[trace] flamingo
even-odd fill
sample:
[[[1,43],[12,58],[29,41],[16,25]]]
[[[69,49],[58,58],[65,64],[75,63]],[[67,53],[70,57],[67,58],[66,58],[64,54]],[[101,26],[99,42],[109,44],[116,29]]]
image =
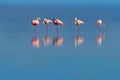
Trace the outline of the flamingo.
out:
[[[53,20],[51,20],[44,18],[43,20],[43,24],[47,24],[47,25],[53,22],[51,21]]]
[[[83,43],[84,42],[84,38],[80,36],[80,25],[83,24],[84,24],[84,22],[76,18],[74,18],[74,22],[77,26],[78,24],[78,36],[74,38],[74,41],[75,47]]]
[[[52,20],[51,20],[44,18],[43,20],[43,24],[46,24],[47,25],[46,28],[46,35],[43,39],[44,44],[45,46],[51,43],[51,38],[48,36],[48,24],[52,23]]]
[[[58,25],[63,25],[64,24],[60,19],[54,18],[53,17],[53,22],[56,26],[56,27],[57,32],[56,30],[57,34],[58,36]]]
[[[75,17],[74,22],[75,24],[79,26],[79,25],[84,24],[84,22],[76,18]]]
[[[40,22],[38,22],[42,19],[38,18],[36,19],[31,21],[32,25],[36,26],[39,25]]]
[[[102,20],[98,19],[100,20],[97,20],[98,27],[100,28],[105,27],[105,25]]]
[[[56,25],[63,25],[64,24],[60,19],[54,18],[53,19],[53,23]]]
[[[61,46],[62,45],[64,41],[63,37],[58,37],[58,25],[63,25],[64,24],[60,19],[54,18],[53,17],[53,22],[56,26],[56,36],[53,40],[54,47],[55,46]]]
[[[80,36],[80,25],[83,24],[84,24],[84,22],[80,20],[79,21],[76,17],[74,20],[74,22],[77,26],[78,24],[78,37],[77,35],[74,39],[74,43],[75,47],[81,45],[83,42],[84,44],[84,38]]]
[[[78,24],[78,32],[80,29],[80,25],[83,24],[84,24],[84,22],[76,18],[74,18],[74,22],[77,26]]]

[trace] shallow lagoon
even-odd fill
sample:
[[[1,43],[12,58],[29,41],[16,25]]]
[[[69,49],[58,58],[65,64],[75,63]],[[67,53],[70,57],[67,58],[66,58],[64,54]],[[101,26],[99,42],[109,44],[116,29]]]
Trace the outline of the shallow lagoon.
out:
[[[104,9],[99,7],[79,7],[79,11],[74,8],[76,7],[70,6],[70,8],[66,7],[60,8],[62,7],[43,7],[32,7],[8,6],[1,6],[0,8],[2,12],[0,14],[0,70],[0,79],[3,80],[27,80],[25,79],[34,80],[70,80],[107,80],[119,80],[120,68],[120,51],[119,49],[120,45],[119,41],[120,41],[120,29],[119,16],[120,18],[119,12],[116,7],[104,7]],[[63,27],[59,26],[58,36],[63,38],[63,43],[59,46],[54,46],[53,43],[53,39],[56,38],[56,26],[52,24],[48,25],[48,35],[51,39],[52,40],[50,44],[45,46],[43,42],[43,39],[46,34],[46,25],[42,24],[42,23],[37,27],[36,28],[36,33],[34,34],[34,28],[31,24],[31,20],[37,18],[35,17],[47,18],[52,19],[53,17],[57,17],[61,19],[65,23]],[[80,30],[78,32],[78,27],[75,25],[73,21],[75,17],[77,17],[86,22],[85,23],[85,24],[80,26]],[[102,19],[107,28],[103,29],[98,30],[96,22],[97,19]],[[80,33],[80,37],[84,38],[84,41],[79,46],[75,46],[74,41],[75,37],[78,37],[78,33]],[[40,47],[38,48],[32,46],[31,42],[34,37],[34,35],[39,39],[40,43]],[[103,37],[101,44],[101,45],[97,43],[97,39],[101,34]]]

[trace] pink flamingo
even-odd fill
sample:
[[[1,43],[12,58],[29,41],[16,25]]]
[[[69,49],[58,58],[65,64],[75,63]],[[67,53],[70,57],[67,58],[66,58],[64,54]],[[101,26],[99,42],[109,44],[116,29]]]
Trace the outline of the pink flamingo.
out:
[[[74,22],[77,26],[78,24],[78,32],[80,29],[80,25],[83,24],[84,24],[84,22],[76,18],[75,17]]]
[[[84,24],[84,22],[76,18],[75,17],[74,22],[77,26],[78,25]]]
[[[54,47],[55,46],[61,46],[63,44],[64,40],[64,38],[62,37],[58,37],[58,26],[56,25],[63,25],[64,24],[60,19],[54,18],[53,17],[53,22],[56,26],[56,36],[53,40]]]
[[[53,23],[56,25],[63,25],[64,24],[60,19],[54,18],[53,19]]]
[[[44,18],[43,23],[44,24],[46,24],[47,25],[46,28],[46,35],[43,39],[44,44],[45,46],[51,43],[51,38],[48,36],[48,24],[52,23],[52,20],[51,20]]]
[[[35,20],[33,20],[31,21],[32,25],[36,26],[39,25],[40,22],[38,22],[42,19],[38,18]]]
[[[40,22],[38,21],[42,20],[40,18],[36,18],[36,19],[31,21],[32,25],[34,25],[34,37],[31,42],[32,42],[32,45],[38,48],[40,47],[40,43],[38,38],[36,36],[36,26],[39,25]]]
[[[57,37],[58,35],[58,25],[63,25],[64,24],[60,19],[54,18],[53,17],[53,22],[56,26],[56,27]]]
[[[84,38],[80,36],[80,25],[83,24],[84,24],[84,22],[80,20],[79,21],[76,17],[74,20],[74,22],[77,26],[78,24],[78,36],[74,38],[74,43],[75,47],[80,45],[84,42]]]
[[[100,20],[97,20],[98,27],[100,28],[105,27],[105,25],[102,20],[98,19]]]
[[[53,22],[51,21],[53,20],[51,20],[44,18],[43,20],[43,24],[47,24],[47,25]]]
[[[48,28],[48,24],[52,23],[52,20],[51,20],[44,18],[43,20],[43,24],[46,24],[47,25],[46,28],[46,35],[48,35]]]

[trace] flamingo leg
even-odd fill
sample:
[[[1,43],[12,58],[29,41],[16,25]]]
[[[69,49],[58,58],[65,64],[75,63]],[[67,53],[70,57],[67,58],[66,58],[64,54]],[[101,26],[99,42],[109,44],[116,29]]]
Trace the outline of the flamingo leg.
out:
[[[58,26],[56,26],[56,36],[58,39]]]
[[[34,37],[36,37],[36,27],[34,27]]]
[[[78,36],[80,36],[80,25],[78,25]]]
[[[48,36],[48,24],[46,27],[46,36]]]

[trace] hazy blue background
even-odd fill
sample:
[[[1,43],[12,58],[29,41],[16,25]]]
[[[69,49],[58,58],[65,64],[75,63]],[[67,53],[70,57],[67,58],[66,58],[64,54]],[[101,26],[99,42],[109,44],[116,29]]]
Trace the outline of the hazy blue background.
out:
[[[100,1],[94,0],[41,0],[25,0],[27,1],[21,0],[0,0],[0,80],[120,80],[120,12],[119,8],[120,2],[119,0],[98,0]],[[31,41],[34,36],[34,29],[31,24],[31,20],[35,19],[37,17],[41,17],[42,19],[45,17],[51,19],[54,17],[60,18],[65,23],[63,27],[59,27],[59,36],[62,36],[64,38],[64,42],[62,46],[58,47],[54,47],[52,43],[48,46],[44,46],[43,41],[42,41],[46,31],[45,26],[41,23],[36,29],[36,35],[39,39],[41,44],[40,48],[36,48],[31,45]],[[80,32],[81,35],[85,40],[83,44],[75,48],[74,45],[74,37],[77,36],[77,28],[73,21],[75,17],[77,17],[85,22],[85,24],[81,25]],[[97,19],[102,19],[106,26],[106,29],[101,29],[100,32],[101,34],[105,34],[105,38],[103,41],[101,46],[97,45],[96,40],[98,36],[98,30],[96,22]],[[50,24],[48,34],[52,39],[56,37],[56,29],[54,25]]]
[[[120,1],[118,0],[1,0],[1,2],[0,0],[1,4],[9,4],[20,5],[24,4],[25,5],[56,5],[54,4],[59,5],[74,5],[79,4],[79,5],[83,4],[84,5],[89,4],[90,5],[91,4],[95,4],[100,5],[98,4],[104,5],[102,4],[111,5],[117,5],[115,4],[119,5]]]

